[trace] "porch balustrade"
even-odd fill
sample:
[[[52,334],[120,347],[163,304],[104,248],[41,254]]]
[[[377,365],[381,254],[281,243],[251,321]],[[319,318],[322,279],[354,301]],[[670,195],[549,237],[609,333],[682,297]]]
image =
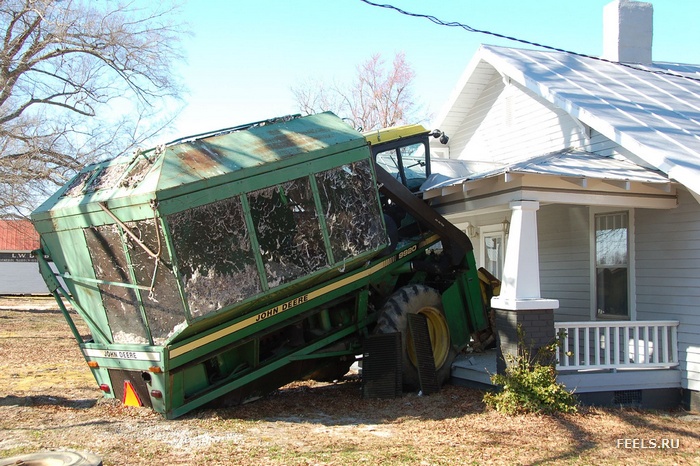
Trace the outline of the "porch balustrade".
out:
[[[670,368],[678,365],[678,342],[677,333],[679,321],[596,321],[594,322],[555,322],[555,330],[561,341],[561,345],[557,349],[557,370],[573,371],[612,369],[625,369]]]

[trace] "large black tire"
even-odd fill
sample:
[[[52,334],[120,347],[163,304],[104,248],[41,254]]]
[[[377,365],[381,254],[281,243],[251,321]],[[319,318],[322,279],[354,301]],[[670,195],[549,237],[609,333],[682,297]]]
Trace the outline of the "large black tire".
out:
[[[386,333],[401,332],[402,350],[402,368],[403,388],[407,391],[414,391],[420,388],[419,376],[416,366],[416,360],[408,325],[408,314],[421,314],[426,317],[431,338],[431,345],[433,349],[438,384],[442,385],[450,378],[451,366],[457,354],[452,344],[443,310],[441,296],[437,290],[421,284],[414,284],[403,287],[396,291],[380,310],[376,329],[376,333]]]

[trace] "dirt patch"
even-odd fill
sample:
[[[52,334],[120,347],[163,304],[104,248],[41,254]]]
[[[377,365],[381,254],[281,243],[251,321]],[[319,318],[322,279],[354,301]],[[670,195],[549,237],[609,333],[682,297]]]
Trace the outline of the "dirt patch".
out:
[[[101,457],[105,465],[256,464],[264,465],[425,464],[700,464],[700,421],[698,416],[683,412],[653,412],[624,409],[585,409],[580,415],[506,417],[484,407],[482,391],[447,385],[438,393],[424,398],[411,393],[392,400],[362,400],[359,376],[353,375],[336,384],[293,383],[254,403],[226,409],[200,409],[171,422],[148,410],[124,407],[115,402],[103,399],[61,314],[50,300],[18,303],[17,299],[0,298],[0,458],[50,449],[66,449],[91,452]],[[79,325],[79,332],[87,334],[86,328]]]

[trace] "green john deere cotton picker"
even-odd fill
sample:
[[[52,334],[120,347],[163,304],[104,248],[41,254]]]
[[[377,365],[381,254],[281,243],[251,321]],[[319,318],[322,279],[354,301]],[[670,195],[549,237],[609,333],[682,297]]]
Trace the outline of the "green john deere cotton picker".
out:
[[[303,117],[286,117],[191,137],[85,168],[31,215],[41,238],[41,249],[36,252],[42,274],[58,302],[101,390],[129,405],[148,406],[170,419],[223,397],[230,403],[242,402],[304,377],[337,378],[346,373],[358,354],[370,355],[363,345],[377,336],[393,336],[393,351],[384,359],[397,361],[398,379],[405,387],[416,388],[426,380],[444,383],[456,352],[469,344],[471,334],[488,327],[470,240],[414,194],[430,172],[428,131],[417,125],[361,135],[331,113]],[[65,304],[70,303],[90,329],[91,339],[82,339]],[[429,364],[421,370],[426,352],[416,348],[427,340]]]

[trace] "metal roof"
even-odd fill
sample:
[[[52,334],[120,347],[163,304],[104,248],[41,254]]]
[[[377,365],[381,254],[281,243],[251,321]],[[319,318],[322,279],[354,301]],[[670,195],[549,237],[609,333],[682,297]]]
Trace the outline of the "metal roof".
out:
[[[668,177],[660,171],[648,169],[626,160],[591,153],[576,149],[569,149],[537,157],[507,165],[494,166],[487,168],[482,164],[482,171],[469,171],[469,162],[454,160],[449,161],[449,172],[445,170],[440,159],[434,159],[432,163],[435,174],[422,185],[422,191],[452,186],[466,182],[489,178],[508,173],[515,174],[532,174],[620,181],[628,181],[648,183],[669,183]],[[464,162],[462,171],[455,169],[456,162]],[[460,173],[457,177],[450,174]]]
[[[89,204],[95,205],[107,201],[134,205],[166,197],[169,190],[196,190],[211,186],[223,179],[243,178],[273,172],[296,156],[308,154],[313,157],[327,156],[342,145],[364,147],[366,142],[363,136],[331,112],[303,117],[293,116],[203,134],[181,139],[146,151],[139,151],[131,157],[118,157],[109,161],[85,167],[74,179],[41,205],[32,215],[38,217],[49,211],[57,212],[65,208],[72,212],[77,206]]]
[[[22,252],[31,251],[39,248],[39,235],[34,228],[30,221],[26,220],[0,220],[0,251],[15,252]]]
[[[485,45],[481,47],[465,72],[439,121],[439,127],[447,132],[454,131],[483,87],[481,83],[497,72],[533,92],[630,151],[650,165],[660,170],[698,194],[700,190],[700,65],[663,63],[659,62],[648,65],[623,65],[561,52],[518,49]]]

